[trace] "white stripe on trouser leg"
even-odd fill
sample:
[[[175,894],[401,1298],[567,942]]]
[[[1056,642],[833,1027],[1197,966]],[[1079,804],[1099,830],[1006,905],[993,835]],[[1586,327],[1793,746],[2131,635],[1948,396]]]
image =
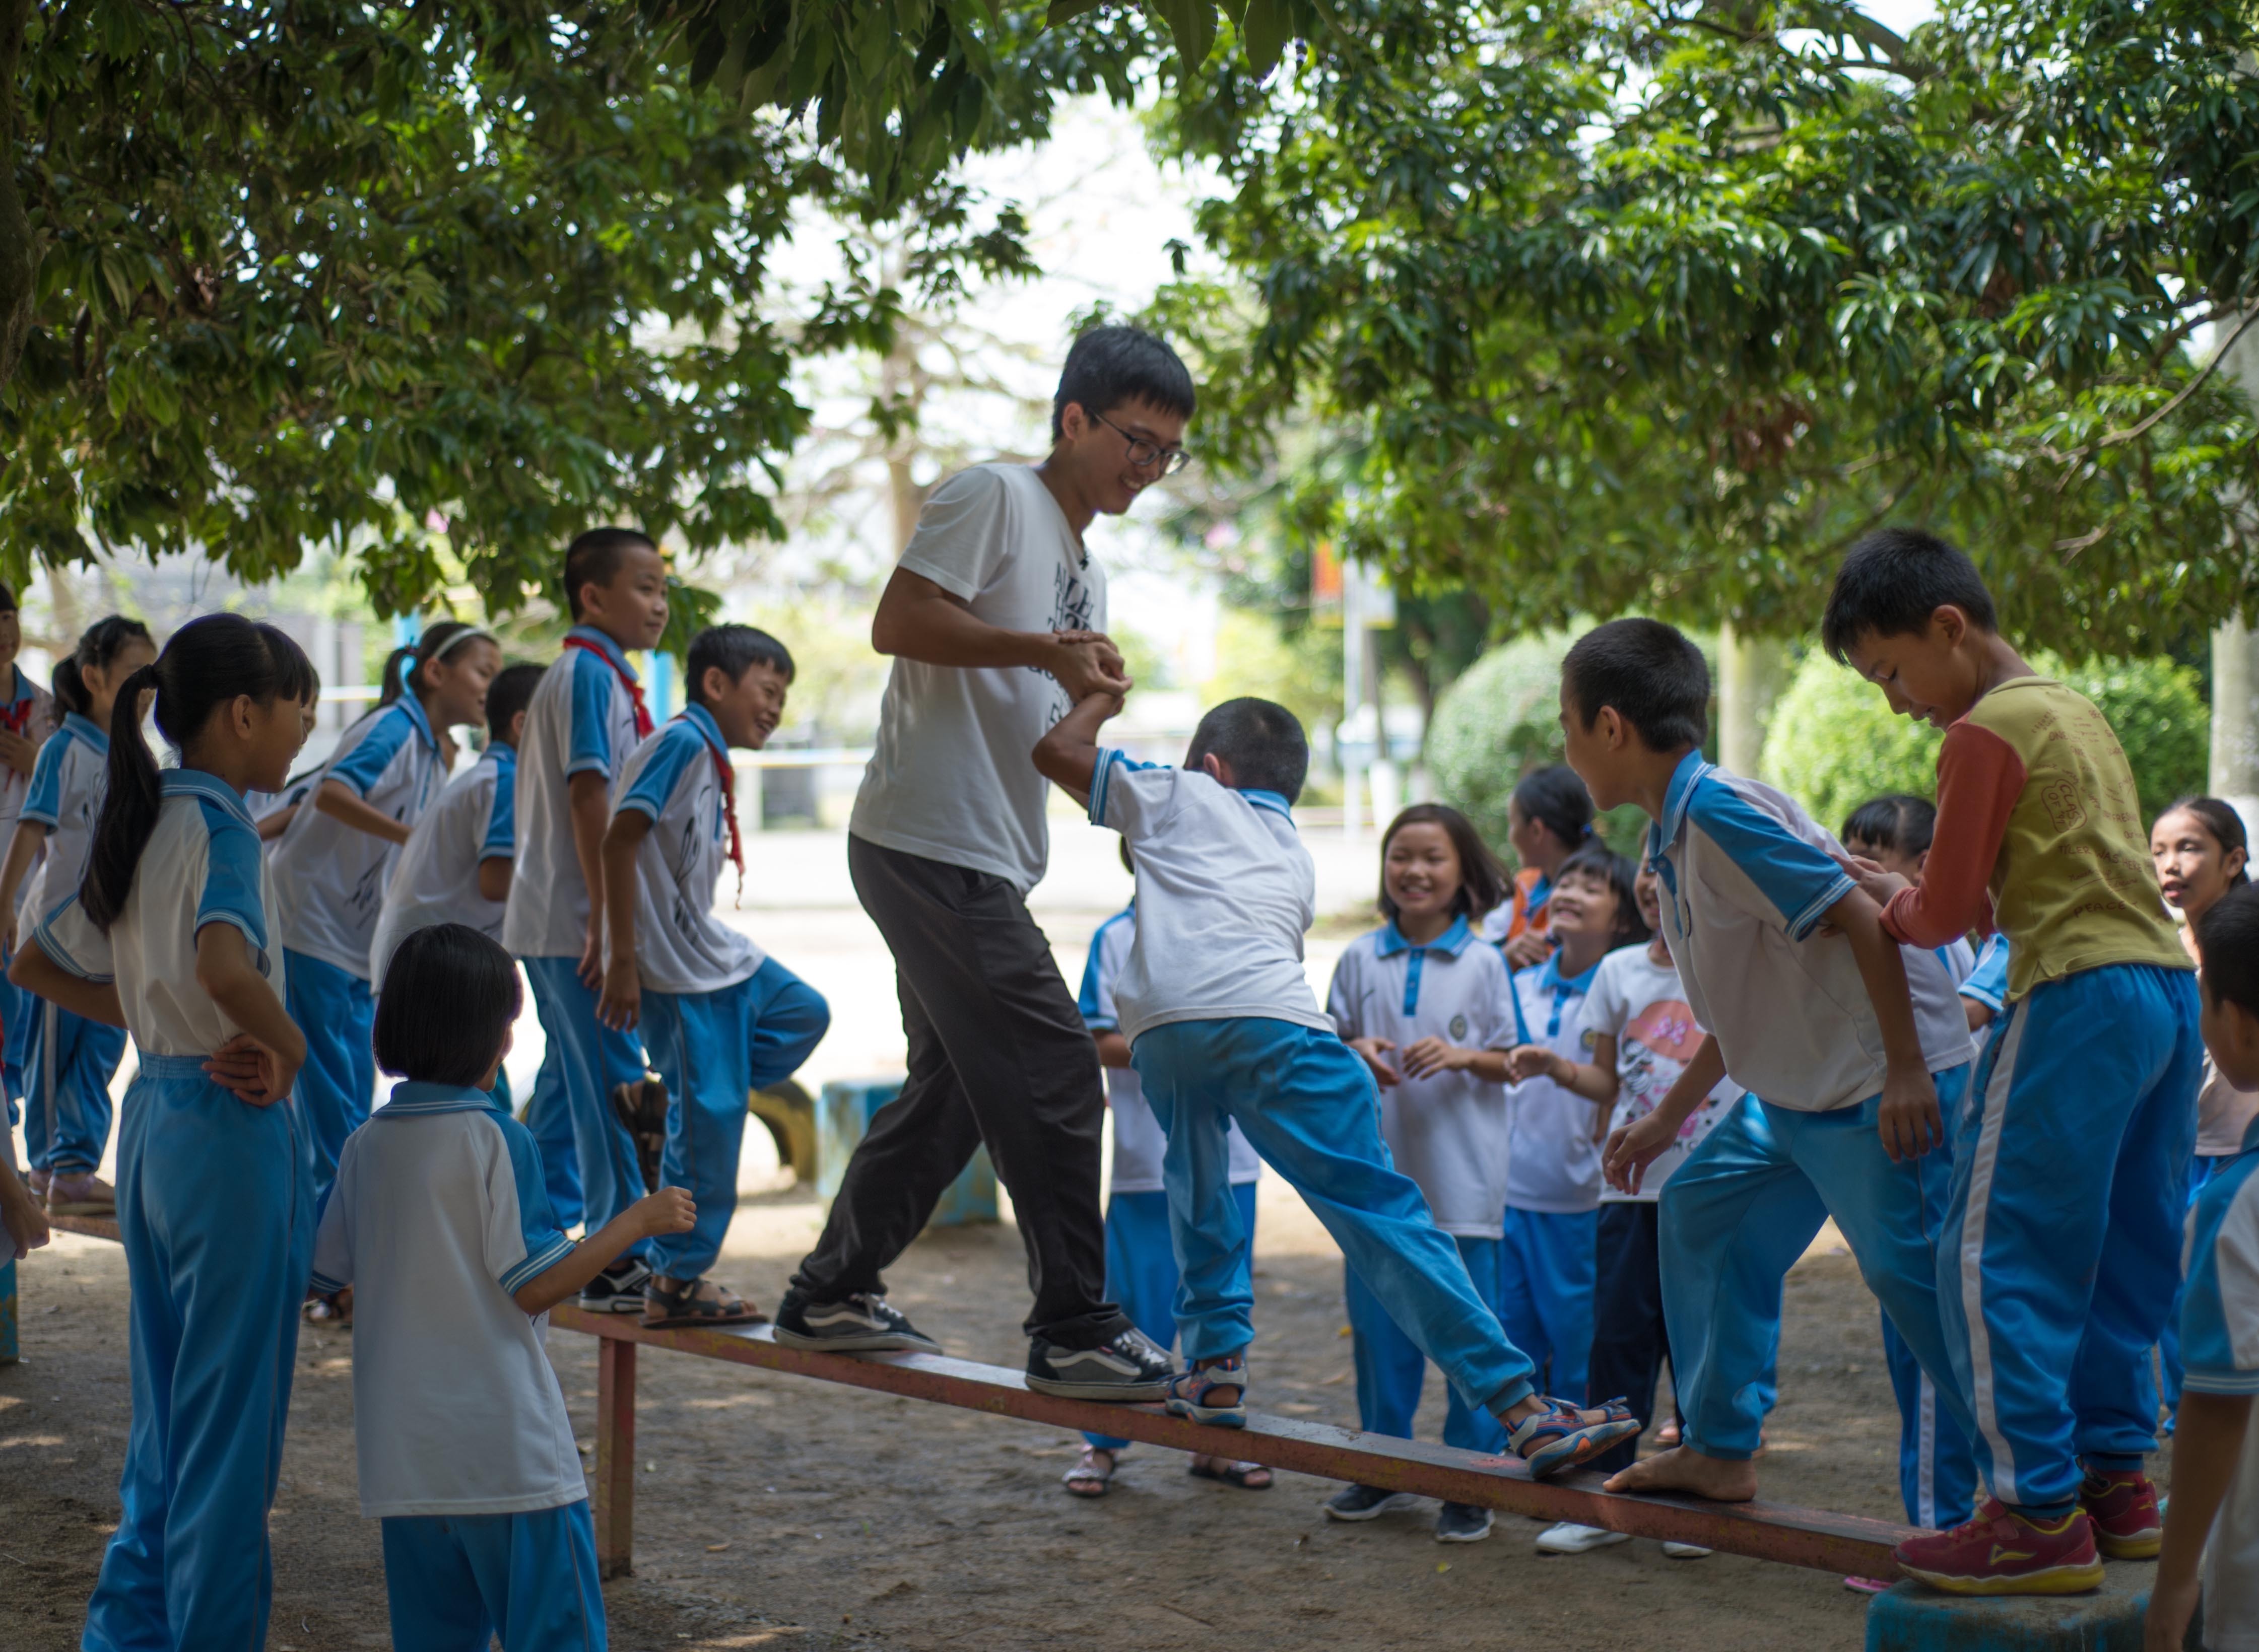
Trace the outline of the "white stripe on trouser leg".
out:
[[[1918,1375],[1917,1437],[1917,1474],[1916,1524],[1925,1528],[1934,1528],[1938,1525],[1935,1504],[1935,1390],[1930,1378],[1925,1371]]]
[[[2027,1004],[2012,1006],[1983,1101],[1984,1110],[1974,1155],[1959,1251],[1961,1293],[1969,1338],[1975,1417],[1992,1460],[1992,1494],[2011,1506],[2017,1501],[2014,1464],[1998,1425],[1988,1327],[1985,1314],[1983,1260],[1987,1214],[2004,1119],[2028,1012]]]
[[[53,1002],[41,1000],[41,1067],[40,1079],[46,1123],[47,1156],[52,1167],[60,1128],[55,1067],[56,1022],[57,1008]]]

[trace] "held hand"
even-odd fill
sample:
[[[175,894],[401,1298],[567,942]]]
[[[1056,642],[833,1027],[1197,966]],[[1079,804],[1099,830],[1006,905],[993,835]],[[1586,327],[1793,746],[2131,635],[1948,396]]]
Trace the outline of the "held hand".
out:
[[[0,730],[0,764],[25,775],[30,774],[36,762],[37,745],[26,737],[6,730]]]
[[[1393,1051],[1397,1047],[1393,1041],[1373,1037],[1363,1037],[1349,1041],[1349,1046],[1365,1060],[1372,1072],[1379,1087],[1384,1090],[1393,1087],[1400,1082],[1400,1073],[1384,1059],[1385,1052]]]
[[[1928,1072],[1918,1071],[1906,1074],[1886,1074],[1878,1110],[1878,1126],[1882,1143],[1893,1164],[1922,1157],[1944,1142],[1944,1129],[1934,1082]]]
[[[1885,906],[1899,892],[1913,887],[1910,881],[1901,875],[1886,870],[1878,863],[1856,856],[1847,856],[1843,864],[1863,891],[1879,906]]]
[[[1053,675],[1072,699],[1079,702],[1097,692],[1124,696],[1132,686],[1117,648],[1108,639],[1082,633],[1068,633],[1060,635],[1052,668]]]
[[[636,1027],[639,1017],[640,985],[638,969],[631,956],[615,960],[604,972],[597,1011],[598,1019],[604,1026],[616,1031],[628,1031]]]
[[[680,1186],[667,1186],[645,1196],[632,1207],[631,1214],[645,1237],[689,1231],[695,1224],[696,1208],[690,1192]]]
[[[17,1262],[25,1259],[32,1250],[47,1245],[52,1236],[45,1213],[11,1170],[0,1168],[0,1177],[7,1178],[7,1185],[0,1189],[0,1237],[6,1241],[0,1253],[11,1254]]]
[[[1541,965],[1552,954],[1552,942],[1543,933],[1525,931],[1507,943],[1504,951],[1509,964],[1517,970]]]
[[[2200,1576],[2193,1575],[2181,1581],[2169,1582],[2160,1575],[2152,1590],[2144,1621],[2143,1652],[2181,1652],[2200,1591]]]
[[[1556,1065],[1564,1065],[1554,1052],[1536,1044],[1517,1045],[1508,1052],[1507,1061],[1511,1081],[1517,1084],[1538,1078],[1559,1079]]]
[[[1423,1079],[1441,1073],[1465,1069],[1475,1057],[1473,1051],[1451,1045],[1440,1037],[1431,1036],[1416,1042],[1404,1050],[1402,1058],[1405,1076],[1415,1079]]]
[[[1646,1168],[1675,1143],[1678,1130],[1658,1114],[1650,1113],[1633,1124],[1612,1132],[1604,1152],[1604,1174],[1610,1186],[1621,1193],[1633,1195],[1639,1192]]]
[[[604,983],[605,971],[601,914],[593,910],[584,936],[584,948],[575,972],[584,986],[601,990]]]
[[[303,1057],[289,1057],[273,1050],[248,1034],[238,1034],[211,1053],[203,1066],[206,1074],[247,1105],[265,1107],[289,1095]]]

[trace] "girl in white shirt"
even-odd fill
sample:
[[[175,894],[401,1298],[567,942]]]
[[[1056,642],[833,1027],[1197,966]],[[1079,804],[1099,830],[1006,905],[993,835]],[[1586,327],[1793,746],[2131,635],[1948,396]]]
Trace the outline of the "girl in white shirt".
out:
[[[273,891],[243,793],[280,788],[310,728],[319,681],[303,652],[279,629],[219,613],[182,625],[155,662],[123,680],[110,726],[107,789],[81,891],[43,918],[10,970],[16,984],[79,1015],[128,1029],[139,1049],[139,1069],[124,1100],[118,1150],[118,1217],[131,1281],[132,1426],[121,1480],[121,1515],[88,1612],[89,1646],[258,1647],[263,1638],[273,1578],[267,1533],[294,1366],[297,1309],[310,1279],[313,1205],[308,1133],[292,1093],[306,1043],[283,1008],[282,955],[272,922]],[[156,726],[180,753],[180,767],[160,771],[140,733],[140,695],[153,688]]]

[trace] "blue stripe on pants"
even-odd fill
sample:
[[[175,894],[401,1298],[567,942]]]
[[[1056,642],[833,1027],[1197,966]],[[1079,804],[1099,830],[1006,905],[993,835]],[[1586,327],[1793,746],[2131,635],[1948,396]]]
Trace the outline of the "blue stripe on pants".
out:
[[[286,948],[286,1008],[306,1038],[307,1056],[296,1086],[312,1136],[317,1202],[325,1201],[345,1141],[369,1116],[375,1082],[374,1060],[371,1043],[374,1004],[368,982],[328,962]]]
[[[830,1011],[823,997],[772,958],[746,980],[713,993],[680,995],[647,989],[642,995],[643,1035],[669,1093],[668,1129],[662,1159],[661,1185],[688,1188],[696,1205],[695,1226],[688,1232],[652,1240],[646,1259],[657,1273],[678,1280],[699,1278],[714,1265],[737,1206],[738,1163],[751,1092],[777,1084],[797,1070],[830,1027]]]
[[[507,1652],[606,1652],[608,1623],[599,1583],[589,1505],[583,1499],[560,1507],[514,1513],[384,1517],[381,1524],[392,1641],[396,1652],[485,1652],[497,1635]]]
[[[582,1218],[582,1199],[571,1114],[564,1092],[560,1061],[553,1047],[546,1047],[521,1121],[534,1137],[542,1157],[545,1185],[557,1227],[567,1231],[579,1225]]]
[[[1978,1100],[1963,1113],[1937,1274],[1955,1378],[1974,1415],[1978,1458],[1995,1496],[2012,1506],[2044,1511],[2070,1506],[2082,1480],[2081,1459],[2097,1469],[2135,1468],[2156,1445],[2156,1393],[2149,1361],[2179,1287],[2183,1221],[2202,1065],[2193,972],[2118,964],[2044,981],[2002,1013],[1978,1065]]]
[[[1949,1406],[1885,1312],[1879,1321],[1885,1357],[1900,1415],[1899,1474],[1902,1498],[1909,1523],[1921,1527],[1948,1530],[1966,1521],[1973,1514],[1978,1476],[1973,1449]],[[1925,1230],[1934,1248],[1942,1230],[1951,1184],[1951,1143],[1967,1092],[1956,1106],[1942,1106],[1949,1145],[1916,1161],[1921,1182]]]
[[[1540,1373],[1540,1386],[1547,1392],[1578,1404],[1585,1400],[1593,1337],[1598,1239],[1598,1213],[1536,1213],[1509,1207],[1505,1209],[1497,1295],[1500,1317],[1509,1338],[1529,1356]]]
[[[1251,1239],[1229,1192],[1228,1127],[1235,1120],[1259,1156],[1293,1185],[1361,1277],[1390,1303],[1408,1334],[1470,1402],[1496,1412],[1531,1393],[1531,1363],[1501,1330],[1492,1305],[1477,1292],[1450,1238],[1437,1228],[1415,1183],[1394,1169],[1379,1131],[1379,1095],[1369,1068],[1332,1034],[1270,1018],[1243,1017],[1171,1023],[1143,1031],[1131,1052],[1145,1097],[1168,1136],[1165,1161],[1172,1238],[1183,1271],[1177,1315],[1185,1356],[1190,1361],[1236,1352],[1252,1341]]]
[[[1344,1267],[1344,1295],[1352,1335],[1360,1421],[1365,1432],[1410,1440],[1429,1362],[1353,1268]],[[1447,1408],[1443,1437],[1448,1446],[1493,1455],[1505,1450],[1507,1435],[1500,1421],[1487,1412],[1469,1406],[1456,1387],[1447,1385]],[[1496,1301],[1503,1264],[1501,1241],[1452,1235],[1476,1292]]]
[[[1165,1350],[1174,1347],[1178,1334],[1174,1304],[1180,1280],[1172,1242],[1165,1191],[1110,1193],[1106,1215],[1107,1294],[1138,1329]],[[1251,1246],[1256,1224],[1257,1184],[1251,1181],[1232,1184],[1232,1194]],[[1119,1453],[1130,1445],[1128,1439],[1087,1432],[1083,1437],[1093,1446]]]
[[[545,957],[522,958],[550,1052],[555,1055],[581,1183],[583,1227],[593,1233],[621,1214],[645,1193],[633,1141],[613,1111],[609,1096],[615,1086],[640,1080],[645,1071],[643,1050],[634,1037],[603,1027],[596,1017],[597,993],[580,980],[576,958]],[[624,1255],[644,1256],[649,1242],[641,1240]]]
[[[1732,1108],[1671,1178],[1661,1193],[1661,1255],[1666,1319],[1685,1443],[1701,1454],[1727,1460],[1748,1460],[1760,1442],[1778,1340],[1783,1278],[1830,1216],[1836,1221],[1868,1285],[1935,1378],[1950,1373],[1938,1305],[1935,1251],[1924,1230],[1920,1162],[1892,1164],[1879,1139],[1878,1097],[1828,1112],[1800,1112],[1747,1098]],[[1950,1117],[1968,1078],[1963,1065],[1935,1075],[1942,1110]],[[1937,1390],[1960,1416],[1963,1401],[1941,1381]]]
[[[263,1644],[273,1583],[266,1520],[276,1487],[302,1301],[310,1281],[314,1205],[308,1133],[295,1100],[256,1108],[214,1084],[201,1072],[202,1057],[146,1057],[123,1104],[118,1177],[118,1219],[129,1271],[132,1425],[120,1484],[121,1521],[105,1552],[82,1637],[84,1652],[145,1652],[148,1648],[225,1648],[254,1652]]]
[[[65,1174],[96,1170],[107,1145],[113,1113],[109,1087],[121,1061],[126,1040],[125,1029],[84,1019],[27,993],[24,995],[30,1030],[25,1058],[25,1125],[28,1161],[33,1168]]]

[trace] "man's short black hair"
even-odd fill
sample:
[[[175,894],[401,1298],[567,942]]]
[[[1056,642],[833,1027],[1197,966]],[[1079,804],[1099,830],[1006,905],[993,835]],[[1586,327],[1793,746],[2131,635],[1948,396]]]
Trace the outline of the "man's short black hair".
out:
[[[2229,889],[2198,921],[2196,927],[2202,965],[2200,978],[2205,991],[2216,1000],[2259,1016],[2259,885],[2248,884]]]
[[[1849,650],[1865,635],[1905,636],[1923,632],[1936,608],[1949,604],[1959,608],[1977,628],[1988,632],[1998,630],[1997,609],[1974,563],[1963,552],[1939,537],[1917,529],[1888,526],[1865,535],[1849,550],[1835,580],[1821,622],[1822,645],[1840,663],[1848,663]]]
[[[656,550],[655,543],[646,535],[634,529],[607,527],[586,530],[573,540],[566,553],[562,577],[570,616],[576,623],[582,617],[581,590],[589,584],[607,585],[616,573],[625,552],[634,547]]]
[[[1190,419],[1196,407],[1192,376],[1174,351],[1156,335],[1128,324],[1108,324],[1090,328],[1077,338],[1068,352],[1054,397],[1051,429],[1054,441],[1063,434],[1063,410],[1070,402],[1080,405],[1087,416],[1105,415],[1130,400],[1142,400],[1160,411]]]
[[[1653,619],[1635,617],[1611,621],[1586,634],[1572,645],[1563,661],[1563,684],[1567,703],[1585,728],[1590,729],[1603,707],[1613,707],[1650,750],[1661,752],[1700,745],[1707,734],[1711,687],[1708,667],[1699,648],[1676,628]]]
[[[762,664],[783,675],[788,683],[795,675],[795,666],[784,644],[759,629],[737,623],[708,627],[694,638],[688,652],[686,668],[686,696],[692,704],[705,704],[702,685],[708,669],[719,668],[732,686],[741,681],[751,666]]]
[[[491,739],[506,743],[511,739],[510,724],[517,715],[526,710],[545,672],[545,667],[531,664],[506,666],[490,682],[487,700],[488,730]]]
[[[388,963],[381,986],[373,1029],[374,1053],[379,1068],[409,1079],[455,1086],[477,1086],[496,1059],[523,1004],[517,966],[507,951],[477,929],[457,922],[415,929],[401,941]]]
[[[1212,753],[1229,766],[1238,789],[1272,791],[1292,803],[1298,799],[1307,776],[1309,754],[1306,734],[1297,717],[1282,705],[1256,697],[1240,697],[1209,709],[1197,726],[1187,753],[1186,767],[1199,768],[1204,757]]]
[[[1937,810],[1928,800],[1911,794],[1886,794],[1861,803],[1846,819],[1841,836],[1842,843],[1864,842],[1910,858],[1921,856],[1933,845]]]

